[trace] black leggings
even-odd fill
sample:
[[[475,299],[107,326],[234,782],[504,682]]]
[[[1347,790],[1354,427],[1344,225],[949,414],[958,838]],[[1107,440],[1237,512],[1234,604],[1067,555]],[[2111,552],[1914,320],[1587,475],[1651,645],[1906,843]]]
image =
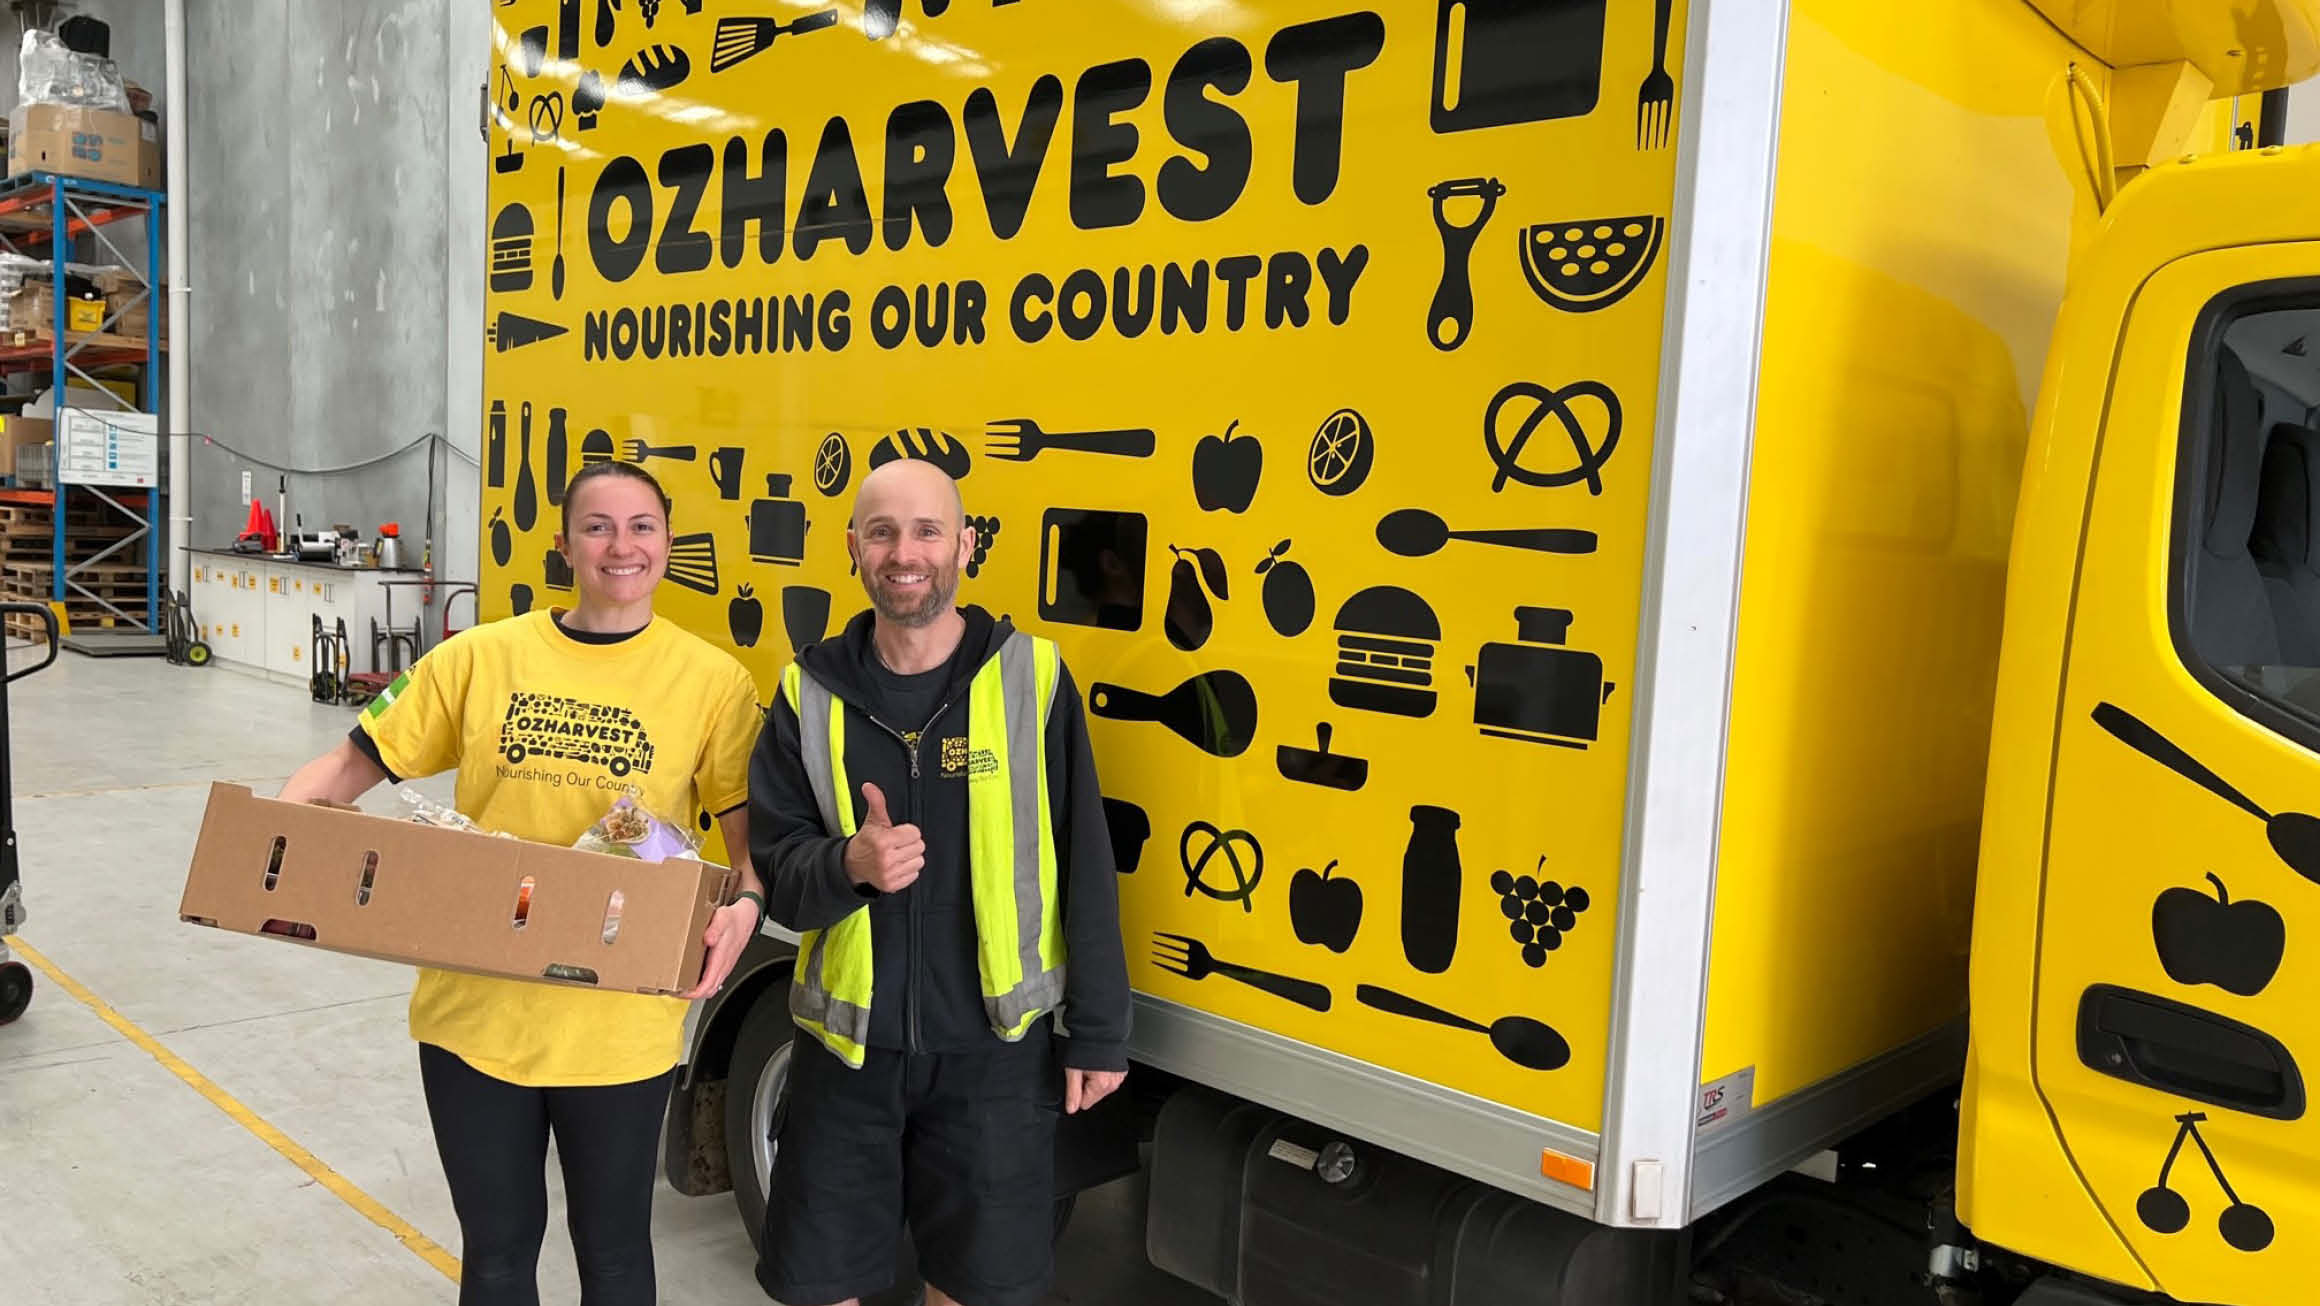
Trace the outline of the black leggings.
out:
[[[674,1070],[637,1083],[597,1087],[534,1089],[485,1075],[442,1047],[420,1044],[422,1080],[439,1152],[460,1224],[463,1245],[459,1306],[538,1306],[537,1263],[548,1219],[544,1161],[552,1127],[564,1176],[568,1222],[579,1273],[582,1306],[653,1306],[656,1295],[650,1224],[657,1146]]]

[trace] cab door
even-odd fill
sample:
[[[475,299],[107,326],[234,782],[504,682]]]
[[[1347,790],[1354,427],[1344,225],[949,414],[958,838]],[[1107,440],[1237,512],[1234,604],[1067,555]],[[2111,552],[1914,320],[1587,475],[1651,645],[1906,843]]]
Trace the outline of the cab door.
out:
[[[2170,1297],[2243,1306],[2308,1299],[2310,1268],[2320,1261],[2320,1129],[2308,1081],[2320,1062],[2320,756],[2320,421],[2320,244],[2277,244],[2196,254],[2164,265],[2134,297],[2112,373],[2072,606],[2046,848],[2033,1051],[2038,1089],[2087,1190],[2126,1249]]]

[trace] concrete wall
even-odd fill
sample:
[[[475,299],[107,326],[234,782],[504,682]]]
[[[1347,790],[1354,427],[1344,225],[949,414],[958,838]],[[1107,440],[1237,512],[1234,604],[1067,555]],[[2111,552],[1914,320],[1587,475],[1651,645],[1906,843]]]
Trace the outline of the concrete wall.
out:
[[[452,10],[478,7],[444,0],[322,6],[296,0],[188,0],[189,159],[194,427],[249,458],[197,443],[192,490],[196,538],[204,544],[228,540],[246,516],[239,483],[245,468],[270,496],[283,474],[261,464],[288,466],[290,511],[312,528],[344,521],[369,538],[383,521],[397,520],[413,544],[426,537],[430,474],[440,514],[447,461],[431,442],[357,471],[333,471],[387,456],[430,433],[449,434],[449,189],[455,117],[446,112]],[[458,573],[457,549],[444,551],[442,575]]]
[[[189,244],[192,295],[190,409],[194,440],[190,494],[194,544],[227,544],[248,516],[240,482],[246,470],[270,505],[286,472],[290,507],[311,529],[345,521],[370,538],[383,521],[399,521],[412,556],[432,533],[439,577],[471,580],[476,569],[485,159],[476,131],[477,89],[488,61],[489,6],[481,0],[378,0],[360,5],[291,0],[187,0]],[[106,19],[122,74],[164,97],[164,37],[159,0],[82,0],[68,11]],[[0,87],[12,103],[21,27],[0,11]],[[391,454],[432,432],[446,437],[358,471],[335,471]],[[143,233],[125,226],[116,238],[141,255]],[[434,478],[435,524],[427,525],[430,474]]]

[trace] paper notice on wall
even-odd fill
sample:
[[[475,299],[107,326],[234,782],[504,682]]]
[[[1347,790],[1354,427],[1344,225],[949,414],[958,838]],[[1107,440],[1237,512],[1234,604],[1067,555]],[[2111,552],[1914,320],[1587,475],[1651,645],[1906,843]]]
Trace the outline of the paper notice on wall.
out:
[[[152,488],[157,484],[157,416],[147,413],[109,412],[67,408],[63,410],[56,426],[57,480],[63,484]]]

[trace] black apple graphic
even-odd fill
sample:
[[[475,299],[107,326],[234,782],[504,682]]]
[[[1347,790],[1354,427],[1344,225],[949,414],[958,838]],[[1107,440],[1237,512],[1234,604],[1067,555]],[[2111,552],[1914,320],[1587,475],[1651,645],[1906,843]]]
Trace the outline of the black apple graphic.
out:
[[[1341,954],[1350,949],[1358,930],[1362,914],[1362,897],[1359,885],[1348,878],[1330,878],[1338,862],[1332,859],[1321,872],[1301,868],[1292,879],[1288,898],[1294,931],[1300,942],[1323,947]]]
[[[741,648],[753,647],[757,642],[763,625],[763,609],[761,601],[754,596],[751,584],[743,583],[737,587],[737,596],[729,603],[729,628],[734,644]]]
[[[1224,436],[1204,436],[1196,443],[1193,462],[1194,490],[1199,507],[1204,511],[1226,510],[1237,514],[1245,511],[1253,500],[1261,476],[1263,449],[1257,437],[1235,437],[1237,420],[1230,424]]]
[[[2168,976],[2186,985],[2212,984],[2238,996],[2255,996],[2274,978],[2284,953],[2284,921],[2271,906],[2252,900],[2231,901],[2224,883],[2211,871],[2206,878],[2215,885],[2216,897],[2194,888],[2172,888],[2158,896],[2153,908],[2152,924],[2157,953]]]

